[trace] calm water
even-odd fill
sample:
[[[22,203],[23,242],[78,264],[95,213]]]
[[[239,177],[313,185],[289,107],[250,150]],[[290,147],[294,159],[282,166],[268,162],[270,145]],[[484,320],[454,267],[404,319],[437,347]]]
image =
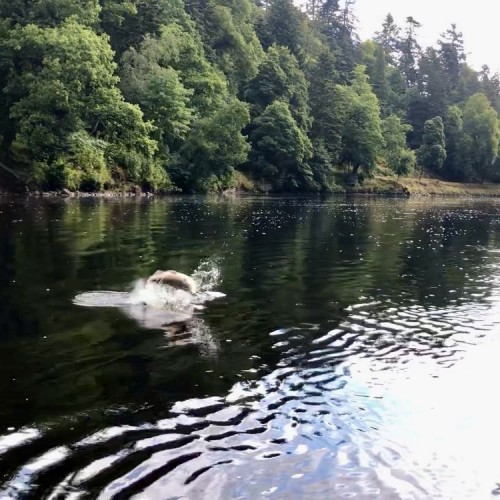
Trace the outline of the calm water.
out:
[[[276,199],[209,200],[181,198],[149,201],[70,201],[0,200],[0,498],[126,498],[251,499],[412,498],[483,499],[500,494],[500,414],[497,388],[500,370],[500,204],[493,201],[451,201]],[[225,294],[181,321],[169,310],[155,306],[83,307],[73,300],[83,292],[130,292],[137,281],[162,267],[191,273],[201,267],[212,275],[212,290]],[[102,305],[121,295],[98,293]]]

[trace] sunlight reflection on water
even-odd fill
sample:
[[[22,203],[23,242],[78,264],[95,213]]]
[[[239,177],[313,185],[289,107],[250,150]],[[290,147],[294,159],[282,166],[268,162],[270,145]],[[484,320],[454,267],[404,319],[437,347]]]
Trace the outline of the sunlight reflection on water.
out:
[[[169,290],[138,286],[130,292],[104,292],[82,277],[68,289],[63,302],[69,303],[79,289],[98,291],[76,296],[77,307],[67,311],[50,304],[77,333],[51,322],[38,338],[13,336],[3,356],[8,407],[4,414],[5,430],[0,437],[0,462],[8,472],[0,474],[6,498],[165,498],[216,499],[239,498],[404,498],[483,499],[497,493],[500,440],[496,381],[500,375],[500,279],[497,243],[500,214],[497,204],[465,209],[404,203],[301,203],[211,206],[209,215],[201,216],[194,205],[180,205],[167,226],[159,209],[160,222],[152,224],[146,211],[145,234],[157,223],[159,234],[174,226],[168,240],[190,221],[185,238],[196,249],[199,241],[192,228],[204,216],[198,232],[231,235],[230,252],[217,261],[216,272],[205,255],[181,253],[176,263],[198,271],[203,295],[194,300],[173,300]],[[49,400],[51,410],[69,400],[67,408],[29,420],[17,407],[31,386],[43,393],[39,407]],[[112,245],[104,252],[81,254],[122,256],[123,250]],[[16,383],[32,373],[20,396],[17,400]],[[137,234],[128,235],[120,233],[135,251]],[[92,328],[77,330],[75,316]],[[69,396],[51,399],[52,392],[66,391]],[[34,368],[17,369],[26,358]],[[218,297],[203,309],[194,307]],[[92,261],[91,270],[102,269]]]

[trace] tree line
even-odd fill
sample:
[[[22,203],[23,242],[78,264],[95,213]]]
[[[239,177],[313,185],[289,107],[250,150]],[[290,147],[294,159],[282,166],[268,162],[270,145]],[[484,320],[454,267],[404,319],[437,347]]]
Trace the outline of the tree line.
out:
[[[361,42],[355,29],[354,0],[308,0],[302,10],[291,0],[0,0],[0,160],[2,167],[25,179],[29,186],[45,189],[99,190],[137,186],[150,191],[210,191],[254,183],[274,191],[333,191],[341,182],[361,182],[378,165],[401,177],[418,168],[434,171],[446,179],[461,181],[500,181],[499,145],[500,141],[500,77],[485,66],[477,72],[467,64],[462,35],[454,24],[442,34],[435,47],[421,48],[418,39],[419,21],[409,16],[403,26],[398,26],[390,14],[372,40]]]

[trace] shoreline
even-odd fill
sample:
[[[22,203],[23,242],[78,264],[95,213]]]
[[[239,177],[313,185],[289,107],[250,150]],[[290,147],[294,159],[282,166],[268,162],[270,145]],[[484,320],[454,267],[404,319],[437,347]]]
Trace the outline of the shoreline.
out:
[[[392,196],[418,198],[426,197],[449,198],[477,198],[481,197],[490,198],[500,198],[500,184],[484,183],[466,183],[446,181],[441,179],[425,177],[420,180],[415,177],[406,177],[398,180],[393,177],[378,175],[366,180],[362,185],[346,190],[349,194],[359,195],[366,194],[384,196]]]
[[[374,178],[368,179],[361,185],[352,187],[340,186],[331,192],[311,193],[304,192],[292,193],[277,193],[261,190],[231,189],[223,192],[213,193],[158,193],[146,192],[136,189],[126,191],[116,190],[95,192],[71,191],[66,189],[58,191],[36,191],[18,192],[0,189],[0,196],[8,196],[47,199],[87,199],[91,198],[110,199],[128,199],[135,198],[145,199],[178,196],[209,195],[229,199],[255,195],[270,196],[282,195],[289,196],[327,196],[332,195],[410,198],[435,197],[440,198],[500,198],[500,184],[461,183],[444,181],[438,179],[424,178],[420,181],[415,178],[403,178],[398,181],[392,177],[376,176]]]

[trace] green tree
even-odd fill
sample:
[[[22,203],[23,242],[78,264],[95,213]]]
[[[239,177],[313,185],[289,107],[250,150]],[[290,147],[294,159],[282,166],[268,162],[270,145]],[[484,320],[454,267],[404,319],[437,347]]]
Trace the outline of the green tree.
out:
[[[262,45],[266,49],[273,45],[277,45],[288,48],[295,57],[300,58],[302,50],[301,47],[305,20],[304,16],[294,4],[293,0],[271,0],[269,6],[266,10],[263,25],[260,31]]]
[[[421,57],[419,64],[417,85],[410,88],[406,91],[405,100],[406,121],[412,126],[412,130],[409,134],[408,140],[411,147],[417,149],[422,143],[425,122],[435,116],[444,116],[447,110],[449,97],[448,94],[446,71],[444,67],[437,51],[432,48],[428,48]]]
[[[411,126],[407,124],[402,123],[400,118],[395,115],[389,115],[382,123],[382,131],[385,145],[383,154],[389,168],[395,172],[398,176],[402,175],[406,175],[411,172],[415,164],[415,153],[407,148],[406,137],[407,133],[411,130]]]
[[[404,96],[405,121],[412,126],[412,130],[408,135],[408,144],[413,149],[418,149],[422,144],[422,139],[424,132],[424,125],[427,120],[431,118],[427,104],[427,100],[425,94],[421,92],[415,87],[407,89]]]
[[[404,82],[401,74],[398,69],[387,64],[385,53],[383,48],[376,42],[369,40],[360,45],[361,61],[365,66],[374,92],[379,100],[383,116],[387,116],[393,113],[403,114],[404,106],[403,98],[405,90]]]
[[[306,12],[310,18],[314,21],[316,21],[319,17],[321,8],[324,2],[324,0],[308,0],[305,2]]]
[[[19,25],[24,26],[30,24],[35,24],[42,27],[53,27],[58,25],[70,17],[82,24],[89,26],[95,25],[98,21],[101,10],[98,0],[0,0],[0,19],[6,19],[13,26]]]
[[[234,182],[234,169],[240,165],[279,190],[329,190],[334,188],[334,165],[351,165],[355,179],[361,167],[368,174],[380,158],[400,176],[413,167],[415,157],[403,140],[428,167],[438,170],[449,179],[500,180],[496,147],[500,93],[500,77],[485,66],[478,72],[467,65],[463,37],[454,24],[442,34],[435,48],[421,48],[418,41],[419,22],[409,16],[401,29],[389,13],[375,38],[361,43],[355,30],[354,0],[80,0],[0,0],[0,162],[37,186],[94,189],[134,183],[149,189],[172,189],[169,174],[184,191],[219,189]],[[443,117],[447,154],[444,165],[440,126],[433,117]]]
[[[472,175],[483,182],[492,174],[494,162],[498,154],[500,135],[500,129],[498,115],[484,94],[478,93],[470,97],[466,102],[463,113],[463,133],[460,148],[460,155],[463,160],[469,163]]]
[[[417,85],[418,79],[418,64],[421,54],[421,48],[416,38],[417,30],[421,27],[420,23],[411,16],[407,18],[406,23],[405,33],[399,44],[399,67],[405,78],[407,85],[410,87]]]
[[[99,35],[71,19],[54,28],[41,28],[31,25],[14,29],[1,48],[9,60],[7,81],[4,91],[4,107],[9,109],[8,133],[3,144],[4,152],[13,163],[24,170],[34,183],[50,187],[61,187],[98,189],[114,180],[142,182],[156,188],[168,185],[166,174],[155,162],[156,143],[150,137],[152,126],[144,120],[138,107],[125,102],[117,86],[116,67],[107,37]]]
[[[443,33],[438,43],[439,45],[439,54],[445,68],[446,82],[449,93],[455,92],[458,86],[460,78],[462,66],[466,59],[462,33],[457,31],[457,27],[456,24],[452,24],[450,29]]]
[[[393,16],[389,13],[388,13],[382,26],[382,30],[376,33],[374,40],[382,47],[386,59],[390,64],[395,65],[397,55],[400,45],[400,28],[395,23]]]
[[[456,98],[455,100],[457,104],[463,103],[472,95],[478,92],[482,92],[481,84],[478,73],[472,68],[465,63],[461,64],[461,72],[457,90],[456,93]]]
[[[220,108],[211,116],[200,120],[193,126],[192,130],[180,152],[184,161],[182,167],[174,167],[172,174],[173,179],[182,187],[186,188],[190,186],[204,191],[228,187],[231,183],[235,168],[246,162],[250,147],[242,133],[250,118],[247,104],[235,99]]]
[[[125,51],[132,47],[137,48],[143,40],[145,35],[159,36],[164,26],[176,22],[188,30],[193,28],[193,24],[185,13],[183,0],[100,0],[102,6],[101,17],[101,27],[110,37],[110,41],[119,58]]]
[[[233,91],[237,93],[256,75],[259,64],[263,57],[263,51],[255,30],[257,19],[256,9],[250,0],[189,0],[186,4],[187,10],[195,20],[200,32],[208,58],[213,61],[227,77]]]
[[[377,98],[370,87],[364,66],[357,66],[354,71],[352,85],[343,89],[348,103],[347,114],[343,129],[343,141],[342,162],[353,166],[352,176],[355,181],[360,167],[369,173],[375,165],[377,157],[383,146],[383,140],[381,128],[380,106]]]
[[[486,95],[490,101],[497,112],[500,112],[500,75],[496,73],[492,75],[490,69],[487,65],[483,65],[480,73],[479,74],[480,83],[480,87],[479,91]]]
[[[424,97],[427,117],[438,116],[444,116],[447,108],[448,100],[447,74],[438,53],[432,48],[428,48],[423,55],[420,61],[419,68],[419,90]]]
[[[418,161],[421,167],[420,178],[421,179],[424,167],[425,168],[436,170],[440,170],[446,158],[445,140],[443,120],[440,115],[425,122],[422,142],[422,146],[418,149],[417,154]]]
[[[310,84],[309,90],[311,113],[314,118],[311,131],[311,136],[322,143],[329,153],[332,161],[340,161],[342,146],[342,138],[344,123],[349,104],[346,94],[341,86],[335,83],[336,77],[335,59],[330,49],[326,48],[320,56],[317,62],[311,69],[309,78]]]
[[[285,100],[289,105],[294,118],[302,130],[306,131],[310,128],[311,122],[308,98],[308,83],[295,58],[287,48],[273,45],[269,48],[256,76],[250,82],[244,93],[245,100],[252,104],[252,111],[254,116],[262,113],[264,109],[276,100]]]
[[[319,18],[318,20],[319,28],[324,36],[327,44],[335,54],[335,60],[340,82],[344,84],[348,84],[358,56],[357,49],[358,39],[355,28],[355,19],[353,14],[354,0],[346,0],[341,7],[339,0],[324,0],[319,10]]]
[[[256,170],[255,175],[271,183],[275,190],[281,191],[310,190],[320,187],[315,183],[311,169],[307,162],[312,156],[312,147],[310,141],[298,126],[292,115],[286,102],[277,100],[268,106],[263,113],[254,120],[250,137],[253,148],[250,157],[252,168]]]
[[[396,175],[397,173],[398,179],[401,175],[405,176],[413,172],[416,166],[416,155],[414,151],[407,149],[402,152],[398,165],[395,170]]]
[[[313,183],[308,180],[308,186],[310,190],[319,190],[329,192],[333,191],[335,188],[335,172],[333,166],[333,157],[326,145],[326,143],[321,139],[312,139],[312,145],[313,155],[308,162],[313,176]]]
[[[406,97],[407,89],[405,83],[404,77],[398,67],[388,66],[387,71],[387,77],[390,89],[385,110],[385,114],[395,113],[401,116],[404,116],[406,111]]]
[[[446,176],[451,179],[461,181],[465,179],[466,173],[463,169],[465,165],[460,155],[460,143],[462,136],[463,126],[462,111],[459,106],[453,105],[448,108],[444,120],[445,138],[447,155],[443,166],[443,170]]]
[[[193,89],[186,89],[182,83],[180,74],[170,66],[162,66],[159,59],[160,51],[150,50],[151,38],[146,38],[140,51],[131,49],[125,53],[123,59],[121,85],[124,95],[128,101],[139,105],[145,114],[146,118],[155,125],[158,139],[170,149],[175,148],[177,144],[185,138],[189,132],[196,111],[191,106],[190,98],[193,94]]]
[[[202,43],[197,33],[191,29],[187,29],[177,23],[172,23],[161,28],[159,36],[146,36],[137,50],[132,48],[124,55],[122,63],[124,70],[130,71],[131,66],[135,65],[145,70],[154,72],[161,68],[171,68],[176,71],[184,88],[191,91],[190,107],[194,108],[199,116],[205,116],[217,110],[225,101],[228,95],[227,80],[206,59]],[[147,78],[148,74],[140,73],[135,76],[139,78]],[[127,89],[128,83],[124,80],[123,87]]]

